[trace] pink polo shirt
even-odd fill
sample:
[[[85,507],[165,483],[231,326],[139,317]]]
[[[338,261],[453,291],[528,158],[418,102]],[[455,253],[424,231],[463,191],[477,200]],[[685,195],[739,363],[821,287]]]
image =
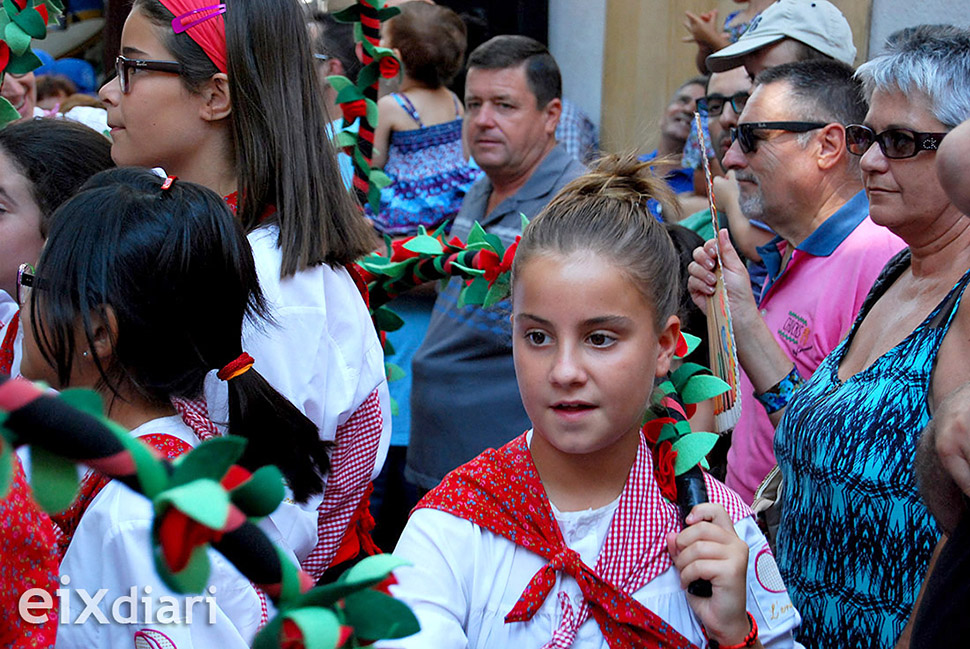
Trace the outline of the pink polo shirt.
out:
[[[762,315],[775,338],[806,380],[849,331],[867,294],[886,262],[906,245],[887,229],[873,223],[868,216],[868,204],[864,192],[860,192],[821,225],[794,250],[786,268],[779,268],[788,244],[779,237],[758,249],[769,272],[759,305]],[[726,483],[750,504],[757,488],[776,463],[773,451],[774,429],[763,406],[755,399],[752,384],[742,370],[741,375],[742,412],[734,431],[728,458]]]

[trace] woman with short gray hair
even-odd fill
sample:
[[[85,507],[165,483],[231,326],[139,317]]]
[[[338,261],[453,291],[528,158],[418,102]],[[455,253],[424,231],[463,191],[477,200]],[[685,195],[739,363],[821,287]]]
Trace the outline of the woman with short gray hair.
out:
[[[934,167],[936,147],[949,131],[970,115],[970,32],[952,26],[921,26],[895,33],[887,43],[887,51],[858,68],[870,105],[864,124],[847,125],[848,150],[859,157],[873,221],[890,229],[909,245],[884,268],[846,339],[824,360],[810,380],[793,394],[775,436],[775,452],[784,477],[784,511],[778,538],[778,561],[795,605],[805,619],[797,640],[817,649],[868,646],[893,647],[908,620],[940,532],[917,492],[913,465],[919,434],[942,398],[970,378],[970,358],[965,341],[970,338],[970,307],[961,308],[961,297],[970,280],[970,219],[951,203],[938,182]]]

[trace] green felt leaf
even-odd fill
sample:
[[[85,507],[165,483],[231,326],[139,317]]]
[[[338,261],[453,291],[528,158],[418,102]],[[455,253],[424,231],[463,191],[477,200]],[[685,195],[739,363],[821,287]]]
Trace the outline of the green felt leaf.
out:
[[[400,416],[400,409],[397,401],[394,397],[390,397],[390,408],[392,416]]]
[[[344,9],[334,13],[333,16],[337,21],[345,23],[354,23],[359,24],[361,7],[356,3],[352,3],[351,5]]]
[[[81,411],[97,418],[102,418],[104,414],[103,400],[98,393],[90,389],[68,388],[59,393],[58,398],[66,404],[77,410]]]
[[[30,35],[26,33],[23,29],[14,22],[10,22],[4,29],[4,39],[8,44],[12,53],[19,56],[23,54],[28,49],[32,39]]]
[[[372,99],[365,98],[366,108],[366,116],[369,123],[375,130],[378,125],[379,117],[379,112],[377,104]]]
[[[391,263],[388,257],[373,254],[365,257],[356,262],[359,266],[370,272],[379,274],[381,269],[387,266]]]
[[[375,168],[371,170],[369,178],[371,184],[379,189],[383,189],[389,186],[392,182],[391,178],[384,172],[380,169]]]
[[[470,245],[478,243],[487,242],[486,233],[480,224],[476,221],[473,225],[467,238],[466,245]]]
[[[676,390],[673,384],[669,379],[665,379],[665,380],[658,384],[655,391],[660,393],[663,397],[664,396],[668,395],[676,391]]]
[[[420,631],[420,626],[414,614],[406,604],[376,590],[363,590],[349,595],[345,599],[344,614],[348,625],[353,627],[356,636],[361,639],[368,640],[404,638]]]
[[[688,350],[686,356],[688,356],[696,350],[702,341],[702,339],[689,333],[685,332],[681,332],[687,344]]]
[[[389,7],[378,10],[378,17],[381,22],[386,22],[386,21],[400,13],[400,9],[397,7]]]
[[[396,353],[393,345],[390,340],[385,337],[385,342],[384,340],[383,347],[386,358],[388,356],[392,356]]]
[[[385,363],[386,373],[388,382],[391,382],[403,379],[406,375],[405,371],[398,365],[391,363]]]
[[[356,584],[361,587],[368,587],[379,583],[385,579],[396,569],[405,566],[412,565],[408,561],[390,554],[381,554],[367,557],[350,568],[337,581],[347,584]]]
[[[674,469],[675,475],[681,475],[701,462],[713,448],[717,441],[719,436],[713,433],[699,432],[686,435],[672,444],[672,450],[677,452]]]
[[[494,234],[485,232],[485,240],[493,251],[498,255],[500,259],[503,257],[505,251],[505,247],[500,237]]]
[[[78,487],[78,472],[74,463],[39,446],[32,446],[31,451],[31,484],[33,488],[34,498],[43,510],[49,513],[62,511],[70,506],[76,496]]]
[[[695,375],[689,379],[680,392],[682,400],[687,404],[693,404],[698,403],[729,391],[731,386],[719,378],[712,375]]]
[[[377,309],[374,314],[374,319],[377,326],[380,330],[387,331],[394,331],[400,329],[404,324],[404,320],[387,306],[382,306]]]
[[[230,500],[249,516],[254,517],[264,517],[274,512],[285,497],[285,491],[283,477],[279,469],[274,465],[265,465],[254,472],[249,480],[233,489],[230,493]]]
[[[29,5],[15,15],[11,15],[11,20],[21,27],[25,32],[35,39],[44,39],[46,36],[46,24],[43,18],[37,10]]]
[[[64,7],[60,0],[45,0],[45,4],[48,6],[49,16],[59,15],[63,13]]]
[[[120,426],[108,420],[104,420],[105,424],[113,431],[116,437],[134,459],[138,480],[144,495],[151,500],[168,486],[168,473],[162,461],[156,457],[146,444],[134,438]]]
[[[677,439],[678,435],[678,431],[673,424],[667,423],[662,426],[660,435],[658,437],[658,443],[664,441],[669,440],[673,440]]]
[[[358,137],[356,133],[348,130],[343,130],[335,133],[333,140],[334,146],[339,149],[356,146]]]
[[[251,645],[251,649],[280,649],[280,635],[284,618],[282,615],[276,615],[258,632]]]
[[[380,210],[381,194],[380,188],[372,184],[368,187],[367,196],[367,201],[371,209],[375,213],[379,213]]]
[[[366,41],[363,31],[363,27],[359,21],[353,24],[354,36],[355,42],[361,43]]]
[[[452,267],[460,270],[466,274],[470,276],[476,277],[480,277],[484,275],[484,271],[480,269],[471,268],[463,265],[456,262],[452,262]]]
[[[335,649],[340,636],[340,621],[333,612],[324,608],[304,608],[289,611],[283,616],[298,625],[303,635],[303,648],[308,649]]]
[[[477,277],[471,284],[463,289],[459,295],[458,306],[460,308],[467,304],[474,305],[479,305],[483,304],[487,295],[489,289],[488,282],[482,277]]]
[[[676,430],[679,438],[683,437],[692,433],[690,422],[686,420],[678,421],[673,425]]]
[[[528,218],[524,213],[520,212],[521,226],[522,231],[524,232],[529,223],[530,222]]]
[[[709,372],[708,368],[696,363],[684,363],[670,374],[670,379],[678,393],[681,391],[689,378],[701,372]]]
[[[236,463],[245,450],[246,442],[244,438],[236,436],[221,436],[204,441],[188,453],[183,455],[173,462],[174,470],[170,478],[170,483],[173,487],[189,483],[198,479],[207,478],[216,482],[220,481],[232,465]]]
[[[16,446],[19,437],[15,432],[4,425],[10,414],[0,409],[0,440],[4,440],[12,446]]]
[[[156,571],[168,587],[174,591],[181,594],[202,592],[208,581],[211,567],[206,551],[206,546],[199,546],[194,549],[186,566],[183,570],[177,573],[171,572],[165,562],[156,534],[154,538],[154,550],[153,555]]]
[[[25,74],[41,66],[43,62],[29,49],[19,56],[11,56],[5,71],[12,74]]]
[[[507,280],[497,280],[493,286],[488,291],[482,305],[483,308],[488,308],[508,297],[510,291],[510,287]]]
[[[14,461],[12,446],[4,439],[0,437],[0,502],[8,495],[10,486],[12,481]]]
[[[443,245],[436,239],[427,235],[418,235],[406,242],[403,246],[406,250],[413,252],[422,254],[435,255],[443,253]]]
[[[230,498],[227,492],[216,482],[204,479],[198,479],[191,482],[167,489],[158,495],[154,500],[156,513],[161,513],[170,505],[175,507],[185,515],[203,525],[216,530],[222,529],[228,519]]]
[[[335,101],[338,104],[363,99],[365,95],[354,85],[353,84],[344,87],[338,92]],[[327,77],[331,79],[335,77]]]
[[[392,247],[393,239],[388,235],[384,233],[383,239],[385,246],[386,252],[385,254],[388,259],[391,256],[393,251]]]
[[[380,72],[380,65],[379,61],[375,59],[374,61],[361,69],[358,75],[358,79],[357,84],[358,88],[365,88],[377,82],[381,75]]]

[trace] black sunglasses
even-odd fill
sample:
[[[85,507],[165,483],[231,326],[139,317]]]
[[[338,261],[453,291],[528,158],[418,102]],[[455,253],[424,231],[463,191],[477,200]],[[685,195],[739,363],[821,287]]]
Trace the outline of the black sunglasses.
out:
[[[803,133],[825,127],[828,123],[816,122],[792,121],[771,121],[767,122],[753,122],[741,123],[736,127],[732,127],[730,131],[732,142],[737,141],[742,152],[746,154],[756,151],[758,141],[765,139],[754,134],[755,130],[776,130],[794,133]]]
[[[724,108],[729,102],[736,115],[741,113],[750,95],[746,92],[739,92],[729,97],[718,94],[709,95],[698,100],[697,104],[699,109],[707,112],[708,116],[712,117],[716,117],[722,114]]]
[[[859,124],[853,124],[846,127],[847,148],[850,153],[860,156],[866,153],[874,142],[878,144],[882,153],[886,158],[895,159],[903,159],[913,157],[922,151],[936,151],[947,133],[933,133],[919,132],[901,128],[893,128],[885,130],[877,134],[867,126]]]
[[[181,74],[183,70],[182,64],[174,61],[144,60],[128,58],[122,55],[117,55],[115,64],[117,75],[119,80],[122,93],[127,95],[130,90],[130,73],[132,69],[164,72],[176,74]]]

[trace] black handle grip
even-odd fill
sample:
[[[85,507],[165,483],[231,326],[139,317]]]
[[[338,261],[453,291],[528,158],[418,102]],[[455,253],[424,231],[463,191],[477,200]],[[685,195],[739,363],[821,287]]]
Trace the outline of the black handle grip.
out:
[[[697,504],[708,502],[708,496],[703,471],[699,466],[695,466],[686,472],[676,477],[676,481],[678,500],[682,522],[686,525],[686,517]],[[712,586],[710,582],[701,578],[689,584],[687,589],[688,593],[700,597],[712,597]]]

